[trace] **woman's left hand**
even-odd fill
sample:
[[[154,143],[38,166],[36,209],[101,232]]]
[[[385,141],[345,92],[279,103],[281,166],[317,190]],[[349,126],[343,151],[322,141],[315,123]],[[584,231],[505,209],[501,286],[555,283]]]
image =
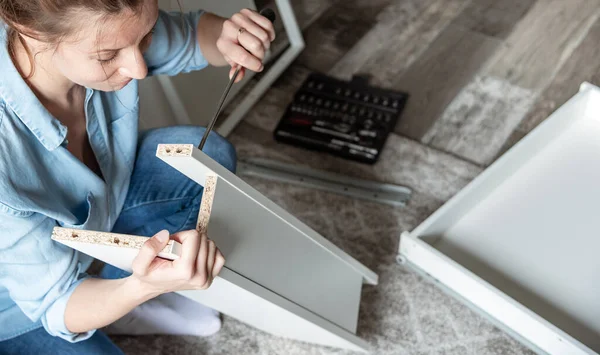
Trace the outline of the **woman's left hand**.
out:
[[[264,69],[262,62],[271,43],[275,38],[275,33],[273,25],[270,20],[255,11],[248,9],[243,9],[238,13],[234,14],[231,18],[224,21],[220,36],[217,41],[217,48],[231,67],[229,77],[231,78],[236,69],[240,66],[240,71],[236,79],[236,83],[243,79],[246,69],[259,72]]]

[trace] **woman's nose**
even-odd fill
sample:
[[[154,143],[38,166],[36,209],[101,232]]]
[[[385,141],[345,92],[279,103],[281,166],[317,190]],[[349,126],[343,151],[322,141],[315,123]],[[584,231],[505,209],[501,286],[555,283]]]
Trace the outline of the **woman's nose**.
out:
[[[146,78],[148,71],[148,69],[142,54],[139,50],[135,50],[130,53],[129,58],[127,58],[124,64],[119,70],[120,74],[129,78],[140,80]]]

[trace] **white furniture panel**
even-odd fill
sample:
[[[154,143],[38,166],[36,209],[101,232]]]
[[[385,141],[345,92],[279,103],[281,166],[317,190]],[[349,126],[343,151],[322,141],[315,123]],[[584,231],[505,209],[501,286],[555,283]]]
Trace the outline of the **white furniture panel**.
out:
[[[378,280],[377,275],[326,239],[261,194],[234,174],[217,163],[192,144],[163,144],[158,146],[157,157],[167,163],[164,168],[177,170],[204,187],[198,222],[198,230],[207,232],[226,256],[226,263],[220,276],[208,290],[187,291],[182,294],[251,325],[277,335],[314,343],[367,352],[369,346],[356,335],[361,295],[363,284],[375,285]],[[130,272],[133,258],[146,239],[140,237],[90,231],[74,231],[56,227],[52,239]],[[163,258],[176,259],[181,251],[177,242],[163,251]]]
[[[401,260],[433,277],[444,287],[492,318],[506,330],[539,352],[553,354],[592,354],[600,351],[600,220],[598,216],[600,197],[600,89],[584,83],[580,92],[554,113],[542,124],[412,232],[402,234],[399,254]]]

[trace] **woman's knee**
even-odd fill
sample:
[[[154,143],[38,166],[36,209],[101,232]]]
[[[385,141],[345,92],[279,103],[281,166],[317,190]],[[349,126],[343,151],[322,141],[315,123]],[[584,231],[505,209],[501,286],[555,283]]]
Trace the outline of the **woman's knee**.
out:
[[[219,135],[212,131],[205,144],[202,151],[214,160],[227,169],[235,173],[237,161],[237,153],[234,146],[225,138]]]
[[[159,143],[174,144],[192,144],[198,146],[205,131],[205,127],[193,126],[171,126],[162,128],[154,129],[143,134],[142,142],[151,144],[154,150]],[[230,171],[235,172],[237,161],[237,156],[235,148],[229,141],[212,130],[202,150],[206,154],[221,165]]]

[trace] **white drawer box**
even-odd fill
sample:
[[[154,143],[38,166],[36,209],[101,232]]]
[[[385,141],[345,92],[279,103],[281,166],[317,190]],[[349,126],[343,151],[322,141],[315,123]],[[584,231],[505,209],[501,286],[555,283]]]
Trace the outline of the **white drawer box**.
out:
[[[398,259],[429,275],[444,289],[488,316],[503,329],[539,353],[560,354],[594,354],[600,352],[600,89],[584,82],[579,92],[525,138],[504,155],[413,231],[402,233]]]

